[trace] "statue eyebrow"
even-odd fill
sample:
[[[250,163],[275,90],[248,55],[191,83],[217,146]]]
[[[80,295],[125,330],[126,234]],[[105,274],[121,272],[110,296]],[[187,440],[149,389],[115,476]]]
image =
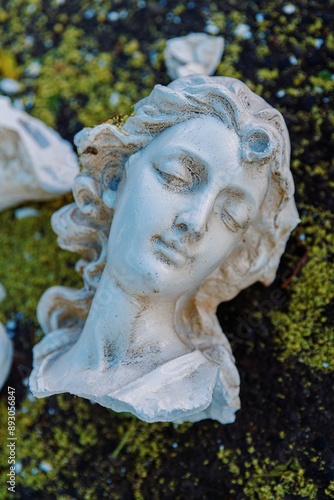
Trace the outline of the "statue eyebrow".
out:
[[[231,185],[226,188],[222,190],[240,199],[241,199],[249,204],[251,204],[256,207],[256,202],[254,196],[246,189],[240,187],[236,185]]]
[[[165,156],[166,159],[180,158],[182,160],[188,161],[189,165],[195,169],[197,173],[207,178],[208,164],[198,151],[191,147],[187,147],[175,146],[171,152],[163,149],[158,156]]]

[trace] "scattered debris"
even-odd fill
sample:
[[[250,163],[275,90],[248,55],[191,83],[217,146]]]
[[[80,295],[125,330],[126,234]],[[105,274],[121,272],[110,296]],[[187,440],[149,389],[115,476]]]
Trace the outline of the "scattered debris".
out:
[[[0,322],[0,389],[2,388],[8,376],[12,362],[13,356],[13,347],[12,343],[7,334],[2,324]]]
[[[173,79],[193,74],[199,74],[212,75],[215,71],[222,57],[224,48],[224,38],[211,36],[204,33],[192,33],[184,37],[173,38],[167,41],[164,57],[168,74]]]
[[[79,171],[77,159],[70,144],[64,140],[53,130],[40,121],[32,117],[23,111],[12,106],[9,98],[0,96],[0,212],[26,201],[50,199],[71,190],[73,180]]]

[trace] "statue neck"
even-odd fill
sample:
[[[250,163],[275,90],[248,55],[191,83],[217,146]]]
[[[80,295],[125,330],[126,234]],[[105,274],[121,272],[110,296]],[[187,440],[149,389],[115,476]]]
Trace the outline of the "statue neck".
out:
[[[149,365],[153,363],[157,366],[162,363],[188,352],[190,351],[177,336],[174,325],[174,320],[176,301],[162,300],[160,296],[131,297],[116,281],[108,269],[105,269],[102,276],[84,328],[77,345],[81,352],[86,352],[88,364],[102,370],[131,363]]]

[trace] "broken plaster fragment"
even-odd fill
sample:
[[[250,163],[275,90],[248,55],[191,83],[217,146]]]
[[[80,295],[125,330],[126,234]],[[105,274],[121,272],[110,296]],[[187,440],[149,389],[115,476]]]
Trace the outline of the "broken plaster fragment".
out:
[[[224,46],[224,38],[211,36],[204,33],[192,33],[186,36],[175,38],[168,40],[165,51],[165,62],[169,76],[173,79],[190,75],[197,74],[212,75],[215,71],[222,57]]]
[[[12,362],[13,354],[13,347],[12,342],[7,335],[5,329],[0,322],[0,389],[2,388],[8,376]]]
[[[12,106],[9,98],[0,95],[0,211],[16,206],[27,201],[40,201],[50,199],[70,191],[74,180],[79,171],[78,162],[70,144],[61,138],[59,134],[39,120]]]

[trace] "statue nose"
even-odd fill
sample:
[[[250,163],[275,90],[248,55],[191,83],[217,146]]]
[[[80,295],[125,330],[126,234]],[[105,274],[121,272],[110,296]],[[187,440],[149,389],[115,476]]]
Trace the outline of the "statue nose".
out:
[[[186,235],[193,239],[197,241],[204,235],[207,221],[205,210],[199,209],[195,211],[187,211],[183,212],[177,216],[174,224],[177,229],[183,234],[181,235]]]

